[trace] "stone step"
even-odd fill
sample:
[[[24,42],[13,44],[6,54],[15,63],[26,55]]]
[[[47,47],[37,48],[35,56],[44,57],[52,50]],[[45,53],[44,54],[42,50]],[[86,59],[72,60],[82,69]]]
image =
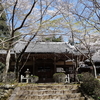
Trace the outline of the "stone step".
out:
[[[36,95],[38,96],[32,95],[20,95],[18,96],[19,95],[15,96],[16,97],[12,100],[38,100],[43,99],[41,100],[48,99],[55,99],[53,100],[58,99],[62,100],[60,99],[65,100],[70,100],[73,99],[71,100],[75,99],[73,100],[80,98],[80,96],[76,96],[68,95],[64,96],[66,95]],[[11,100],[10,98],[9,100]]]
[[[70,99],[68,99],[68,100],[85,100],[85,97],[79,97],[79,98],[70,98]],[[66,100],[67,100],[67,99]]]
[[[81,93],[77,93],[78,87],[77,85],[62,85],[46,84],[47,85],[41,84],[36,85],[32,84],[29,84],[25,86],[21,86],[16,88],[15,89],[13,92],[11,96],[8,100],[85,100],[84,97],[81,97]]]
[[[45,96],[64,96],[73,98],[78,97],[82,96],[81,95],[81,93],[69,93],[67,94],[27,94],[27,97],[28,96],[40,96],[38,97]],[[19,94],[21,93],[15,95],[20,97],[21,96],[25,97],[26,96],[26,94],[22,93],[24,94]]]
[[[63,94],[63,95],[71,93],[70,94],[77,92],[76,91],[64,90],[58,90],[60,91],[56,90],[23,90],[25,91],[20,90],[20,94],[19,92],[16,92],[16,95],[21,94],[25,95],[29,94],[33,95],[32,94],[36,95],[40,95],[51,94],[49,95],[56,94],[56,95],[59,94]]]
[[[34,99],[32,100],[36,99],[40,100],[41,99],[55,99],[53,100],[60,98],[58,99],[62,99],[67,100],[65,98],[69,99],[70,98],[75,98],[73,99],[78,98],[82,97],[81,96],[81,94],[79,93],[73,93],[75,94],[70,93],[65,95],[61,94],[50,94],[52,95],[48,94],[42,94],[44,95],[39,94],[41,95],[29,94],[25,95],[25,94],[16,95],[12,95],[13,99],[14,97],[17,98],[13,100],[17,100],[22,99],[27,100],[31,100]],[[11,100],[10,98],[9,100]]]
[[[33,98],[29,98],[27,97],[25,98],[21,99],[23,98],[19,99],[21,98],[14,98],[9,100],[85,100],[85,98],[84,97],[74,98],[69,99],[67,98],[59,98],[61,97],[56,98],[56,97],[52,99],[47,99],[49,98],[45,99],[47,98],[43,99],[45,98],[41,99],[43,98],[36,98],[38,97]]]
[[[77,85],[71,86],[73,85],[59,85],[45,86],[40,85],[42,86],[31,85],[33,86],[29,85],[31,86],[24,86],[20,87],[20,90],[64,90],[65,89],[70,90],[74,90],[78,89]]]

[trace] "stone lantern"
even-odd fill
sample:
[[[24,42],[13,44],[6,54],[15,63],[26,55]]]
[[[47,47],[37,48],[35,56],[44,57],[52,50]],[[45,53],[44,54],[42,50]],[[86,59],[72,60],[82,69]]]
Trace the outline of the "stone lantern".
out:
[[[25,72],[26,76],[26,78],[29,78],[30,74],[30,72],[28,68]]]

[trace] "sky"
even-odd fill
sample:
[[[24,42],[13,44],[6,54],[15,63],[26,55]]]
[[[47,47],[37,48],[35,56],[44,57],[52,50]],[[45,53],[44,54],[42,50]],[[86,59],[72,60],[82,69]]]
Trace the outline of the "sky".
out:
[[[42,10],[42,14],[44,14],[43,17],[43,21],[44,23],[44,20],[47,21],[50,19],[51,20],[50,22],[52,22],[52,20],[55,20],[63,17],[61,13],[57,13],[57,8],[61,8],[62,13],[64,13],[67,17],[66,17],[67,21],[70,21],[68,22],[66,22],[66,20],[62,21],[62,20],[60,21],[58,20],[59,23],[57,23],[57,20],[56,23],[55,27],[58,24],[58,29],[56,27],[56,31],[55,31],[57,34],[57,30],[61,30],[62,30],[61,33],[64,34],[69,33],[66,35],[71,35],[71,29],[70,29],[68,24],[70,23],[73,29],[76,30],[85,31],[85,29],[83,29],[82,23],[77,22],[78,19],[79,21],[78,17],[74,16],[70,14],[70,20],[68,20],[68,17],[67,15],[68,11],[65,11],[66,7],[67,7],[66,4],[63,3],[63,6],[60,6],[62,0],[56,0],[60,2],[57,4],[55,3],[54,5],[56,6],[51,5],[53,6],[48,7],[47,11],[45,11],[46,6],[45,5],[45,4],[49,4],[52,0],[45,0],[47,1],[43,2]],[[41,16],[40,9],[39,5],[38,4],[40,3],[37,3],[33,10],[32,14],[29,16],[27,21],[26,22],[25,27],[20,30],[21,32],[26,33],[33,32],[33,33],[37,31],[40,21],[41,20],[39,20]],[[23,17],[24,19],[24,16],[29,10],[31,6],[32,2],[32,0],[18,0],[18,4],[16,10],[14,23],[14,27],[16,27],[20,26],[20,22],[21,24]],[[70,7],[73,7],[73,11],[76,10],[79,14],[82,13],[82,9],[84,8],[84,5],[81,5],[79,2],[78,4],[76,3],[80,0],[69,0],[67,1],[71,4]],[[9,2],[8,3],[4,5],[6,5],[7,14],[8,12],[9,14],[8,13],[9,20],[12,16],[12,12],[13,4],[15,0],[5,0]],[[51,30],[51,33],[55,28],[53,24],[51,23],[51,27],[48,28]],[[49,24],[45,24],[43,23],[43,27],[45,29],[47,29],[47,25]],[[64,41],[68,41],[67,37],[64,35],[63,35],[64,37]],[[40,33],[44,31],[43,30],[38,33],[40,34],[45,34],[45,30],[44,33]],[[83,13],[84,16],[86,16],[89,14],[87,13]],[[59,14],[55,17],[51,17],[55,15],[55,13]],[[95,31],[93,30],[91,31],[87,31],[92,33]],[[85,10],[89,12],[88,8],[87,10],[86,8]],[[75,32],[79,35],[80,31],[79,33]],[[11,24],[11,20],[10,20],[10,24]],[[49,1],[49,3],[46,2]],[[84,0],[86,1],[87,1],[88,0]],[[93,21],[92,23],[94,24]],[[92,27],[88,28],[89,29]],[[84,2],[86,3],[88,2]],[[92,18],[91,20],[93,20]],[[85,22],[84,24],[86,24]],[[90,3],[89,4],[90,6]]]

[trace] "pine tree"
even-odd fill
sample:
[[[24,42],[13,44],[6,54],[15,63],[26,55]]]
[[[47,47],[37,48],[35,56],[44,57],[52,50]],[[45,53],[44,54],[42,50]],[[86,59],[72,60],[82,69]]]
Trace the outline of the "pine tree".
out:
[[[2,42],[9,38],[10,36],[9,27],[8,29],[7,23],[6,14],[3,7],[1,3],[0,4],[0,42]],[[0,49],[7,49],[9,45],[8,41],[7,43],[4,43],[0,44]],[[2,0],[0,0],[0,1],[1,1]]]
[[[55,36],[50,36],[52,37],[47,37],[42,39],[42,42],[63,42],[62,36],[57,37]]]
[[[1,3],[0,4],[0,37],[1,39],[8,38],[10,33],[9,34],[9,30],[6,22],[7,22],[6,15],[3,7]]]
[[[63,40],[62,41],[62,36],[59,36],[57,39],[54,35],[52,41],[53,42],[62,42]]]

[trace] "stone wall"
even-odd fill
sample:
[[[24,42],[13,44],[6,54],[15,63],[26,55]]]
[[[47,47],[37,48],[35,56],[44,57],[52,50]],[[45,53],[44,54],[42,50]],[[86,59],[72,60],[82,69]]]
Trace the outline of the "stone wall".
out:
[[[15,85],[11,85],[8,84],[4,85],[0,85],[0,100],[6,100],[11,94],[15,87]]]

